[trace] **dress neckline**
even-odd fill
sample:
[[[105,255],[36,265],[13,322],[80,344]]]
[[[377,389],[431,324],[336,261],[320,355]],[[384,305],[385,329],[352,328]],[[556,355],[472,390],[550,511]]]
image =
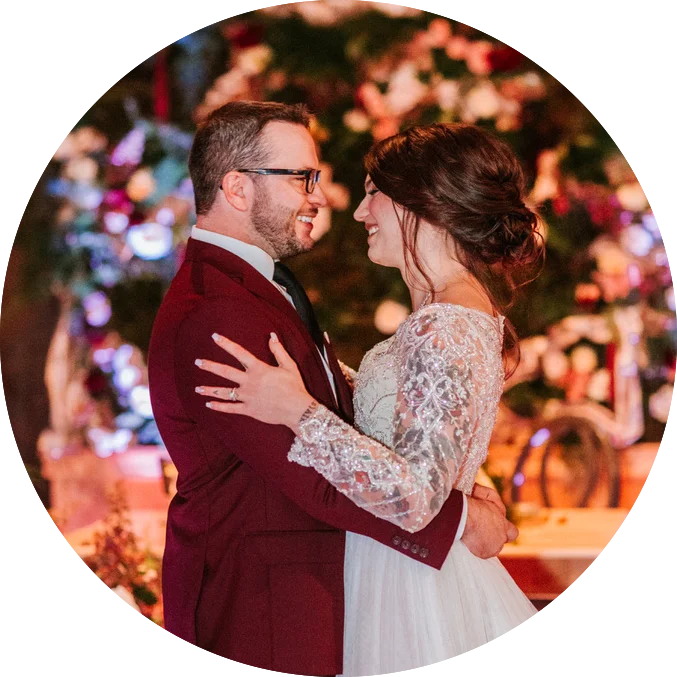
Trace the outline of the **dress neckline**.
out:
[[[417,310],[412,311],[411,316],[426,308],[437,306],[448,306],[479,314],[494,321],[504,319],[504,316],[500,314],[496,315],[491,315],[485,311],[479,309],[466,306],[459,304],[448,302],[435,302],[431,303],[423,303]]]

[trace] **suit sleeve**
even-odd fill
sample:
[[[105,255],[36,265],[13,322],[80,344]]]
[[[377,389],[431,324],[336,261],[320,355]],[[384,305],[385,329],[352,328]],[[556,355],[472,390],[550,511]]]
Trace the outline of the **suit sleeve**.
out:
[[[290,462],[287,457],[294,438],[293,432],[284,426],[263,423],[249,417],[212,411],[205,406],[205,398],[194,392],[197,385],[231,386],[235,384],[203,371],[195,365],[196,358],[209,359],[242,368],[234,358],[218,348],[211,338],[212,332],[217,332],[244,346],[261,360],[274,364],[274,359],[268,348],[269,332],[281,330],[272,324],[265,326],[260,318],[251,318],[246,309],[229,307],[228,303],[219,304],[206,303],[182,322],[176,337],[174,373],[179,396],[188,417],[219,440],[219,448],[204,450],[212,471],[218,472],[219,453],[226,449],[252,468],[255,473],[274,486],[311,516],[335,528],[367,536],[435,568],[440,569],[456,536],[463,509],[463,495],[454,489],[437,515],[426,528],[413,535],[359,508],[313,469]],[[293,356],[303,375],[305,368],[312,368],[310,356],[297,351]]]

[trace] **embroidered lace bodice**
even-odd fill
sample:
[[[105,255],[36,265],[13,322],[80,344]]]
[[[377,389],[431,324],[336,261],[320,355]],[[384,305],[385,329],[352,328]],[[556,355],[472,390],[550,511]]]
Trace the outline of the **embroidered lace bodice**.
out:
[[[394,336],[376,346],[365,355],[356,377],[354,395],[355,429],[321,405],[302,424],[288,455],[290,460],[315,469],[342,493],[366,510],[411,532],[424,528],[439,511],[454,487],[468,494],[472,489],[477,472],[485,459],[503,388],[504,372],[502,356],[503,317],[494,318],[480,311],[451,304],[438,303],[424,306],[409,316]]]

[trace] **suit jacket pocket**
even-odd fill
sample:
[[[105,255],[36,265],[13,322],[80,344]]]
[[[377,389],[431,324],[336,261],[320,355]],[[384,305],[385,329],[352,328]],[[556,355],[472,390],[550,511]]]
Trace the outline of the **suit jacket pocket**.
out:
[[[248,554],[264,562],[267,566],[271,620],[273,670],[312,675],[337,674],[341,672],[344,610],[343,563],[345,544],[345,533],[340,531],[308,531],[304,532],[270,532],[250,534],[245,539]]]

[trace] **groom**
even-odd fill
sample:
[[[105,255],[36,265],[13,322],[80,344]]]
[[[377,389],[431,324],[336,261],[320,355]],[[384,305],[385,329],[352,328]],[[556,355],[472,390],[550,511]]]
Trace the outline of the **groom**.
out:
[[[470,499],[453,490],[437,518],[425,530],[411,534],[358,508],[313,470],[286,460],[294,435],[287,427],[264,424],[249,418],[210,411],[194,389],[206,379],[194,361],[204,357],[239,366],[210,339],[214,331],[233,339],[261,359],[275,364],[267,345],[271,333],[275,331],[298,366],[311,395],[350,422],[353,414],[351,392],[328,341],[323,337],[305,293],[288,269],[275,261],[311,249],[312,220],[326,201],[320,185],[316,148],[308,131],[309,117],[305,108],[274,103],[232,102],[213,112],[196,134],[189,162],[198,216],[183,263],[158,312],[150,345],[149,372],[153,411],[163,439],[178,471],[177,492],[169,508],[163,570],[163,591],[166,629],[209,651],[252,666],[304,675],[335,675],[342,672],[343,620],[343,568],[346,530],[362,534],[438,570],[458,537],[478,556],[493,556],[516,531],[505,519],[498,496],[480,487]],[[215,378],[213,385],[233,385]]]

